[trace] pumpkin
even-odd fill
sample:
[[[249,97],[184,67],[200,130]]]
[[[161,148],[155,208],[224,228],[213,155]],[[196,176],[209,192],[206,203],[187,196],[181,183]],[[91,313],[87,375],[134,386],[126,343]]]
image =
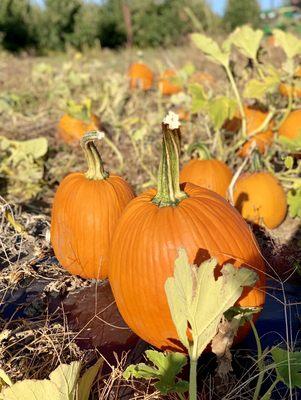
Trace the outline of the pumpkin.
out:
[[[123,318],[131,329],[146,342],[161,349],[183,350],[171,317],[164,286],[166,279],[174,275],[174,264],[179,248],[185,248],[190,262],[199,265],[203,261],[211,257],[216,257],[221,265],[231,261],[238,269],[242,264],[259,271],[259,280],[254,288],[245,289],[238,303],[242,306],[260,306],[264,303],[265,293],[260,289],[264,282],[264,263],[257,246],[255,239],[246,223],[237,211],[224,199],[214,192],[191,183],[179,184],[179,166],[180,134],[179,123],[175,114],[171,113],[163,121],[163,150],[160,164],[157,189],[151,189],[140,195],[129,203],[119,221],[113,236],[110,257],[109,279],[117,305]]]
[[[246,141],[238,152],[239,157],[246,157],[249,153],[251,147],[254,142],[256,143],[256,147],[260,154],[264,154],[269,147],[273,141],[273,133],[272,129],[273,125],[273,122],[270,122],[269,127],[264,131],[256,134]],[[246,122],[247,134],[249,135],[261,126],[267,117],[268,113],[255,109],[248,107],[244,107],[246,118]]]
[[[135,196],[128,183],[122,178],[104,171],[102,160],[95,144],[96,140],[102,137],[100,132],[93,131],[86,134],[82,139],[81,144],[85,153],[89,171],[85,173],[72,173],[65,177],[58,188],[53,201],[51,224],[51,242],[56,256],[62,266],[71,273],[85,278],[102,279],[108,276],[108,260],[111,238],[117,222],[128,202]]]
[[[182,87],[180,85],[173,82],[173,79],[177,77],[177,72],[171,69],[168,69],[164,71],[159,80],[159,89],[162,95],[169,95],[176,94],[182,91]]]
[[[227,194],[227,190],[231,182],[233,174],[229,167],[223,162],[219,160],[215,159],[210,159],[207,155],[202,154],[203,159],[194,159],[190,160],[187,164],[185,164],[180,173],[180,183],[189,182],[199,186],[204,187],[217,193],[225,198],[226,198]]]
[[[283,96],[287,97],[291,96],[296,98],[300,98],[301,96],[301,83],[300,85],[301,79],[300,81],[301,75],[301,67],[300,67],[295,71],[294,76],[294,86],[291,85],[286,83],[280,83],[279,87],[279,91]]]
[[[268,172],[244,173],[237,181],[235,185],[233,194],[235,206],[245,219],[249,221],[268,228],[273,229],[280,225],[285,218],[287,209],[286,195],[283,188],[277,178]]]
[[[296,110],[291,112],[288,116],[282,123],[279,128],[278,133],[279,131],[279,136],[282,137],[292,140],[297,140],[301,139],[301,110]]]
[[[61,118],[57,127],[58,135],[63,141],[69,144],[74,144],[78,142],[86,132],[95,130],[99,129],[100,125],[100,120],[96,115],[92,114],[90,120],[91,121],[86,122],[82,120],[69,115],[70,114],[64,114]]]
[[[141,89],[145,91],[149,90],[152,86],[153,82],[153,73],[149,67],[145,64],[141,62],[136,62],[138,63],[133,63],[130,67],[128,72],[128,76],[130,80],[130,88],[133,89],[137,88]]]

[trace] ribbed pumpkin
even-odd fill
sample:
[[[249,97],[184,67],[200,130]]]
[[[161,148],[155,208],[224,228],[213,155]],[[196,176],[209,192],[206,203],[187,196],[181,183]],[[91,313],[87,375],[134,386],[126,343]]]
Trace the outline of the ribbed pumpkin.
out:
[[[292,112],[291,112],[281,125],[278,132],[280,137],[284,137],[288,139],[295,140],[301,139],[301,110],[296,110]]]
[[[186,249],[190,262],[198,264],[215,255],[221,264],[229,261],[237,266],[246,265],[259,271],[260,280],[255,288],[245,290],[239,302],[243,306],[263,306],[265,295],[261,288],[264,284],[264,263],[258,249],[256,241],[249,228],[238,212],[218,194],[190,183],[179,185],[179,158],[180,136],[179,124],[174,115],[170,114],[163,122],[163,148],[157,190],[152,189],[140,195],[128,204],[114,232],[111,248],[109,278],[118,307],[126,322],[133,331],[150,344],[162,349],[182,349],[170,313],[164,287],[167,278],[173,275],[175,260],[181,247]]]
[[[52,210],[51,225],[51,242],[56,256],[62,266],[71,273],[86,278],[102,279],[108,276],[108,260],[111,238],[117,222],[128,202],[134,198],[134,193],[128,183],[122,178],[104,171],[102,160],[95,144],[96,140],[102,137],[100,132],[88,132],[82,139],[81,143],[87,160],[88,168],[87,173],[72,173],[65,177],[59,186],[54,198]]]
[[[99,129],[100,125],[100,120],[96,115],[92,114],[90,122],[86,122],[77,118],[71,116],[65,113],[61,118],[58,125],[57,129],[58,133],[60,139],[69,144],[74,144],[78,142],[86,132],[87,132]]]
[[[269,147],[273,141],[273,133],[272,128],[274,123],[271,121],[268,129],[264,131],[254,135],[251,139],[247,140],[247,141],[238,152],[238,155],[242,157],[246,157],[250,150],[251,145],[255,142],[258,150],[263,155]],[[244,107],[246,118],[247,134],[249,135],[261,126],[265,120],[268,114],[259,110],[248,107]]]
[[[132,64],[129,69],[128,74],[130,81],[130,89],[134,89],[138,88],[146,91],[150,89],[152,87],[153,81],[153,73],[149,67],[145,64],[141,62],[137,62]]]
[[[162,95],[169,95],[176,94],[182,91],[182,87],[179,85],[173,82],[172,80],[177,77],[177,72],[171,69],[168,69],[164,71],[159,80],[159,89]]]
[[[237,180],[233,194],[235,206],[246,220],[266,227],[270,229],[274,229],[282,223],[286,216],[287,206],[286,195],[283,188],[277,178],[268,172],[256,172],[254,173],[248,173],[244,174]]]
[[[228,188],[231,182],[233,174],[230,168],[223,162],[219,160],[215,159],[210,159],[210,154],[202,152],[200,155],[202,159],[194,159],[190,160],[187,164],[185,164],[180,173],[180,183],[190,182],[194,184],[208,189],[213,191],[226,198]]]

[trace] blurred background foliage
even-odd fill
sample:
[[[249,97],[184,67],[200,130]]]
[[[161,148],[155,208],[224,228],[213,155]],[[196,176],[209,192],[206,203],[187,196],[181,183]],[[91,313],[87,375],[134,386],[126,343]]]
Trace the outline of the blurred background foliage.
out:
[[[257,0],[228,0],[223,18],[212,11],[209,1],[201,0],[105,0],[99,1],[67,0],[0,0],[0,41],[1,47],[9,51],[16,52],[24,50],[33,52],[37,54],[44,54],[50,51],[64,51],[69,45],[80,50],[86,47],[93,47],[99,44],[104,47],[116,48],[122,46],[152,47],[179,44],[184,41],[188,33],[198,30],[210,33],[223,33],[247,22],[256,27],[262,26],[263,22],[260,16],[260,8]]]

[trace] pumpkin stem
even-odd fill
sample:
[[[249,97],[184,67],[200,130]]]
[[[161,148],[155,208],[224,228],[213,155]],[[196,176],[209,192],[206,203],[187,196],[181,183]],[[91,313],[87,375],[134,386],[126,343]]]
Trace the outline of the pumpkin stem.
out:
[[[255,149],[252,153],[251,158],[251,171],[253,172],[257,172],[262,170],[263,168],[263,163],[262,158],[259,152]]]
[[[162,126],[163,137],[162,150],[162,154],[159,168],[158,177],[157,193],[152,202],[160,207],[170,206],[174,206],[184,199],[188,197],[186,193],[180,189],[179,176],[179,164],[180,142],[180,136],[181,136],[179,119],[177,114],[170,112],[163,121]]]
[[[205,145],[202,143],[194,143],[189,146],[187,150],[188,155],[192,156],[193,153],[195,153],[198,159],[204,160],[208,160],[212,158],[209,150],[206,145]]]
[[[104,133],[97,131],[90,131],[85,134],[82,138],[80,142],[82,148],[85,154],[86,162],[87,160],[88,169],[85,175],[87,179],[95,180],[99,180],[108,179],[109,173],[104,170],[102,159],[98,150],[95,144],[95,140],[100,140],[104,138]]]

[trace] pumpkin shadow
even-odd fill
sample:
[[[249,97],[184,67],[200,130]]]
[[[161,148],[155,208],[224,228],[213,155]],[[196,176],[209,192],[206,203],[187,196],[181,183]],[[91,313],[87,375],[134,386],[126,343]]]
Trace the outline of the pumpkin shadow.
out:
[[[235,203],[235,207],[241,214],[242,210],[244,202],[248,201],[249,199],[249,197],[247,193],[243,192],[241,193],[240,193]]]

